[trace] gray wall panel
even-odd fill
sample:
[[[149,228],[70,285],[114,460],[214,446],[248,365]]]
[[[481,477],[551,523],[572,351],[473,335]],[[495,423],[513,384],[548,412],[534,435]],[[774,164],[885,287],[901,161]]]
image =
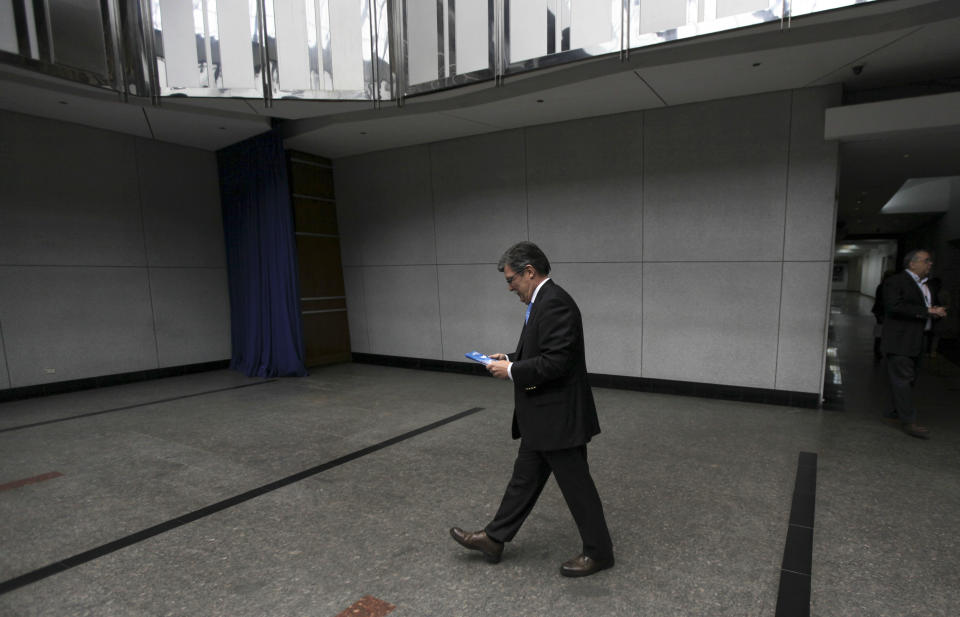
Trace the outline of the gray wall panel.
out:
[[[780,317],[776,388],[782,390],[819,393],[822,383],[822,370],[824,355],[826,319],[825,313],[831,279],[831,262],[787,262],[783,264],[783,287]]]
[[[16,156],[5,157],[0,169],[0,184],[3,188],[3,206],[0,210],[0,265],[145,265],[134,150],[134,138],[71,124],[40,119],[7,112],[0,112],[0,139],[4,148]]]
[[[160,367],[175,366],[229,359],[231,354],[229,297],[226,268],[150,268],[150,281],[156,327],[157,347]]]
[[[643,377],[765,388],[775,386],[781,263],[645,263],[643,273],[643,373]]]
[[[350,338],[351,351],[361,353],[370,353],[370,343],[367,328],[366,305],[364,295],[364,267],[344,267],[343,271]]]
[[[158,368],[146,268],[74,267],[0,267],[0,309],[12,388],[103,375]]]
[[[344,265],[436,264],[435,234],[428,145],[406,148],[370,154],[337,161],[334,167],[339,229],[342,237],[342,255]]]
[[[640,261],[642,257],[643,218],[642,203],[642,113],[630,113],[526,129],[530,239],[540,245],[553,261]]]
[[[515,242],[527,238],[523,131],[508,131],[438,143],[430,146],[431,171],[437,242],[437,263],[445,264],[490,262],[498,259],[501,251]]]
[[[475,349],[484,353],[509,353],[515,351],[525,315],[525,307],[513,293],[509,292],[502,273],[492,264],[477,265],[459,265],[439,266],[439,287],[443,337],[443,359],[453,361],[466,361],[462,355]]]
[[[645,260],[720,261],[782,259],[787,167],[790,92],[775,93],[646,111],[644,127],[644,236],[643,255]]]
[[[784,260],[828,260],[832,258],[834,246],[835,193],[837,188],[839,145],[835,142],[828,142],[823,140],[825,107],[841,105],[840,85],[821,88],[793,91],[791,139],[784,252]]]
[[[643,310],[642,263],[577,264],[562,263],[554,265],[552,275],[556,277],[556,282],[567,290],[578,304],[583,320],[587,368],[588,372],[638,377],[642,376],[642,318]]]
[[[785,251],[796,262],[829,263],[831,246],[836,148],[822,140],[823,108],[834,101],[835,87],[782,92],[542,126],[517,131],[364,155],[334,162],[353,349],[373,353],[460,361],[467,350],[510,351],[521,326],[523,309],[505,290],[493,264],[503,249],[522,236],[527,221],[529,237],[542,246],[554,265],[554,277],[576,298],[584,317],[588,370],[598,373],[808,392],[818,391],[823,343],[810,325],[824,320],[826,307],[813,297],[793,298],[807,289],[785,288],[781,313],[781,273],[801,272],[784,260]],[[802,271],[791,284],[813,285],[815,274]],[[519,182],[514,167],[522,167],[524,182]]]
[[[137,139],[136,147],[143,213],[143,224],[149,265],[154,266],[182,266],[227,267],[223,235],[223,222],[219,195],[217,163],[215,153],[153,141]]]
[[[364,297],[366,302],[368,322],[367,326],[371,353],[434,359],[442,359],[441,331],[438,296],[437,266],[394,266],[365,268],[364,273]]]

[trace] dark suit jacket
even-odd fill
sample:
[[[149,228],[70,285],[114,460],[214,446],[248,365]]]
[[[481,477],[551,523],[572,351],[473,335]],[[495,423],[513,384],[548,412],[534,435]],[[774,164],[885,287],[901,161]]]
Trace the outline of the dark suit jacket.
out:
[[[905,270],[889,277],[883,284],[884,319],[883,323],[881,348],[883,353],[916,357],[921,354],[923,342],[923,331],[929,315],[922,292],[917,284]]]
[[[592,391],[587,380],[581,315],[575,301],[559,286],[549,279],[539,290],[528,320],[522,331],[516,352],[507,355],[513,363],[511,370],[515,393],[515,407],[513,419],[513,438],[522,438],[527,447],[534,450],[554,450],[578,446],[589,442],[591,437],[600,432]]]

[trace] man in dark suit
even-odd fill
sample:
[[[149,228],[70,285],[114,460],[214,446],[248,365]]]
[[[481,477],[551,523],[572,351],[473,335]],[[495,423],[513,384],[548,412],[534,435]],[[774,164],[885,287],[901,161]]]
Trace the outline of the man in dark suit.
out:
[[[887,364],[887,370],[893,396],[894,410],[886,416],[899,421],[904,432],[915,437],[926,439],[931,435],[928,428],[917,424],[917,411],[914,404],[912,391],[916,378],[923,346],[924,331],[931,328],[932,321],[946,316],[946,308],[933,305],[933,297],[926,284],[933,263],[930,253],[924,250],[909,251],[904,260],[905,271],[887,278],[883,285],[884,318],[881,343]]]
[[[482,531],[467,533],[457,527],[449,530],[454,539],[467,548],[481,551],[490,562],[500,561],[505,542],[512,540],[533,507],[552,472],[579,530],[583,544],[582,553],[561,565],[561,574],[565,576],[588,576],[614,565],[613,549],[600,498],[589,471],[586,445],[600,430],[592,392],[587,380],[582,322],[578,307],[570,295],[549,278],[550,264],[543,252],[532,242],[521,242],[508,249],[499,262],[498,269],[503,272],[508,286],[528,307],[517,350],[510,354],[492,354],[494,361],[486,367],[494,377],[513,380],[515,404],[512,431],[513,438],[521,440],[512,476],[495,517]]]

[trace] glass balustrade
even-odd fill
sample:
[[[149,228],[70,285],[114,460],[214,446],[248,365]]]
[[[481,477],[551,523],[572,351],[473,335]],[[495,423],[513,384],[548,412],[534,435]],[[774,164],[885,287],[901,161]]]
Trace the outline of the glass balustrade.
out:
[[[876,1],[872,0],[0,0],[0,61],[138,96],[230,97],[314,99],[395,100],[579,60],[616,54],[625,59],[633,49],[777,20],[789,28],[793,17]]]

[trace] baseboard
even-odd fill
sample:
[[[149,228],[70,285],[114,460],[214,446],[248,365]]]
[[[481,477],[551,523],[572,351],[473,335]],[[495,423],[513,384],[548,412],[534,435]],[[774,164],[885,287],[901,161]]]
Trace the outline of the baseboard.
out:
[[[657,379],[590,373],[588,378],[592,386],[598,387],[690,396],[706,398],[771,404],[815,409],[820,406],[819,394],[715,384]],[[359,363],[465,374],[486,375],[486,369],[477,363],[436,360],[353,352],[353,361]]]
[[[118,385],[136,382],[229,368],[230,360],[224,360],[131,372],[108,375],[28,386],[0,390],[0,402],[16,400]]]

